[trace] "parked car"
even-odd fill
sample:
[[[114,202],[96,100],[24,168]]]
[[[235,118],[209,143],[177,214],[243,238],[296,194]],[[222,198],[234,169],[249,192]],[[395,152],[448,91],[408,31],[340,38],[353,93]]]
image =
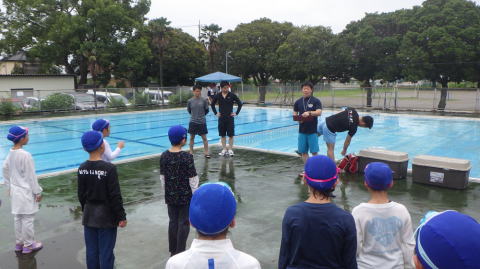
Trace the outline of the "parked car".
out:
[[[145,94],[148,94],[152,102],[153,103],[158,104],[162,104],[162,98],[163,100],[163,104],[168,104],[169,102],[168,97],[174,93],[172,92],[167,90],[163,90],[163,95],[162,94],[162,90],[153,90],[146,88],[144,91]]]
[[[40,109],[40,104],[41,100],[40,100],[36,97],[31,97],[31,96],[23,99],[22,104],[23,108],[26,109]]]
[[[92,95],[87,94],[83,93],[78,93],[74,92],[76,93],[61,93],[64,94],[69,95],[73,97],[74,99],[74,109],[77,110],[94,110],[95,108],[95,100]],[[97,102],[97,109],[103,109],[107,106],[105,104],[101,102]]]
[[[107,105],[112,102],[112,100],[118,101],[122,101],[126,106],[131,106],[131,104],[128,99],[120,94],[116,93],[100,91],[96,91],[96,97],[97,101]],[[92,90],[88,90],[87,93],[89,95],[94,96],[94,91]]]

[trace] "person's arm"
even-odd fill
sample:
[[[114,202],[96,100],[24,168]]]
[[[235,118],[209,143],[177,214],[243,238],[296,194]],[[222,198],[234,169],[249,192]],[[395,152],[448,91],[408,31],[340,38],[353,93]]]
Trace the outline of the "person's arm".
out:
[[[118,177],[117,171],[115,165],[108,171],[107,180],[107,195],[109,202],[110,207],[111,206],[112,210],[117,218],[117,221],[122,222],[126,221],[126,214],[123,205],[123,199],[121,193]]]
[[[278,269],[286,269],[290,264],[292,257],[292,253],[297,252],[300,246],[300,239],[295,237],[296,231],[299,227],[298,219],[294,216],[299,214],[295,214],[296,209],[289,207],[285,213],[282,224],[282,234],[278,265]]]
[[[212,112],[216,115],[217,115],[217,111],[215,107],[215,106],[217,102],[217,100],[218,94],[215,94],[212,98],[211,104]]]
[[[205,114],[206,116],[209,112],[209,107],[208,100],[205,100],[204,105]]]
[[[187,110],[190,115],[191,113],[191,101],[190,99],[187,103]]]
[[[402,242],[401,249],[403,254],[404,264],[404,268],[408,269],[412,269],[415,268],[413,261],[413,256],[415,244],[413,233],[411,217],[407,209],[405,208],[404,207],[406,221],[403,226],[402,229],[401,233],[402,237]]]
[[[189,179],[189,184],[192,191],[193,194],[198,188],[199,183],[199,179],[198,175],[190,178]]]
[[[193,155],[189,154],[187,156],[187,171],[189,179],[189,184],[192,191],[192,194],[198,187],[199,183],[199,179],[195,168]]]
[[[35,172],[35,167],[33,159],[30,153],[25,158],[25,171],[27,171],[27,174],[30,181],[30,186],[34,195],[36,195],[35,196],[38,203],[41,199],[41,194],[43,190],[40,185],[39,185],[37,176]]]
[[[341,151],[341,155],[346,155],[347,150],[350,144],[352,138],[353,137],[348,134],[347,135],[344,142],[343,150]]]
[[[112,161],[120,155],[121,150],[124,146],[124,142],[123,141],[119,141],[116,149],[112,152],[111,148],[109,143],[104,139],[104,146],[105,148],[102,157],[104,157],[105,161],[110,162]]]
[[[238,115],[240,112],[243,105],[242,101],[239,99],[237,95],[234,95],[234,101],[237,105],[237,110],[235,114]]]
[[[355,223],[353,216],[349,215],[347,220],[345,224],[345,237],[343,256],[342,260],[344,261],[344,268],[353,269],[357,269],[357,262],[356,258],[357,248],[357,243]]]
[[[4,180],[4,182],[8,192],[9,192],[10,186],[10,174],[9,161],[9,157],[4,161],[3,166],[2,173]]]
[[[79,201],[83,212],[86,201],[86,183],[85,181],[80,174],[80,170],[78,171],[77,172],[77,185],[78,183],[77,192],[78,199]]]
[[[360,214],[358,213],[358,209],[357,207],[352,210],[352,214],[354,218],[356,231],[357,241],[357,247],[356,256],[358,257],[363,244],[363,236],[362,232],[360,218]]]

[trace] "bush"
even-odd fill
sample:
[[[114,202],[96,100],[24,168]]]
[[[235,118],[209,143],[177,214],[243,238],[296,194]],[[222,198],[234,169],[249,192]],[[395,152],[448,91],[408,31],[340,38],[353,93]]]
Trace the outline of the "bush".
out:
[[[75,102],[73,97],[69,95],[65,94],[57,93],[53,93],[55,94],[50,95],[44,100],[41,101],[41,109],[44,110],[69,110],[74,108],[74,106]]]
[[[169,104],[178,105],[187,103],[188,100],[193,97],[193,93],[190,91],[182,91],[179,93],[170,95],[168,98],[169,100]]]
[[[148,94],[143,94],[145,93],[137,94],[139,93],[135,94],[135,100],[134,104],[137,105],[148,105],[152,104],[151,100]]]
[[[0,115],[9,116],[14,115],[19,109],[10,101],[1,101],[0,104]]]
[[[110,108],[125,108],[127,107],[125,103],[124,104],[123,100],[115,98],[110,98],[110,102],[106,105]]]

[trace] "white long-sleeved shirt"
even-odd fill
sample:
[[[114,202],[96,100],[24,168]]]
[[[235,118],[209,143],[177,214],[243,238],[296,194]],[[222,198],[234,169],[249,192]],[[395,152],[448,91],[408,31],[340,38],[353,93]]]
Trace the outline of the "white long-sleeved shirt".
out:
[[[167,262],[166,269],[260,269],[261,267],[257,259],[243,252],[234,249],[233,245],[230,239],[218,240],[204,240],[194,239],[190,248],[187,250],[170,258]]]
[[[38,182],[35,172],[35,168],[33,159],[30,153],[22,149],[11,149],[3,164],[3,176],[5,180],[5,184],[9,190],[11,198],[11,202],[12,214],[35,214],[38,210],[38,202],[36,202],[36,196],[42,192],[42,189]]]
[[[415,245],[413,234],[411,218],[409,213],[404,205],[394,202],[390,202],[385,204],[380,204],[362,203],[352,210],[352,214],[355,220],[357,233],[357,260],[358,268],[414,268],[412,259]]]
[[[111,162],[116,158],[118,157],[121,151],[122,150],[118,147],[112,152],[111,148],[108,142],[104,138],[104,145],[105,149],[103,154],[102,155],[102,160],[106,161],[107,162]]]

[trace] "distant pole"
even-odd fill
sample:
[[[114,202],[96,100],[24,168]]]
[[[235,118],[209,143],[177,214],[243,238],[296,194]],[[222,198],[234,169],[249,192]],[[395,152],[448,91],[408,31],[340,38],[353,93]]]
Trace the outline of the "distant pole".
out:
[[[226,65],[225,73],[229,74],[228,73],[228,60],[229,54],[232,52],[227,50],[225,53]]]
[[[200,43],[201,37],[201,24],[199,19],[198,30],[198,39]]]

